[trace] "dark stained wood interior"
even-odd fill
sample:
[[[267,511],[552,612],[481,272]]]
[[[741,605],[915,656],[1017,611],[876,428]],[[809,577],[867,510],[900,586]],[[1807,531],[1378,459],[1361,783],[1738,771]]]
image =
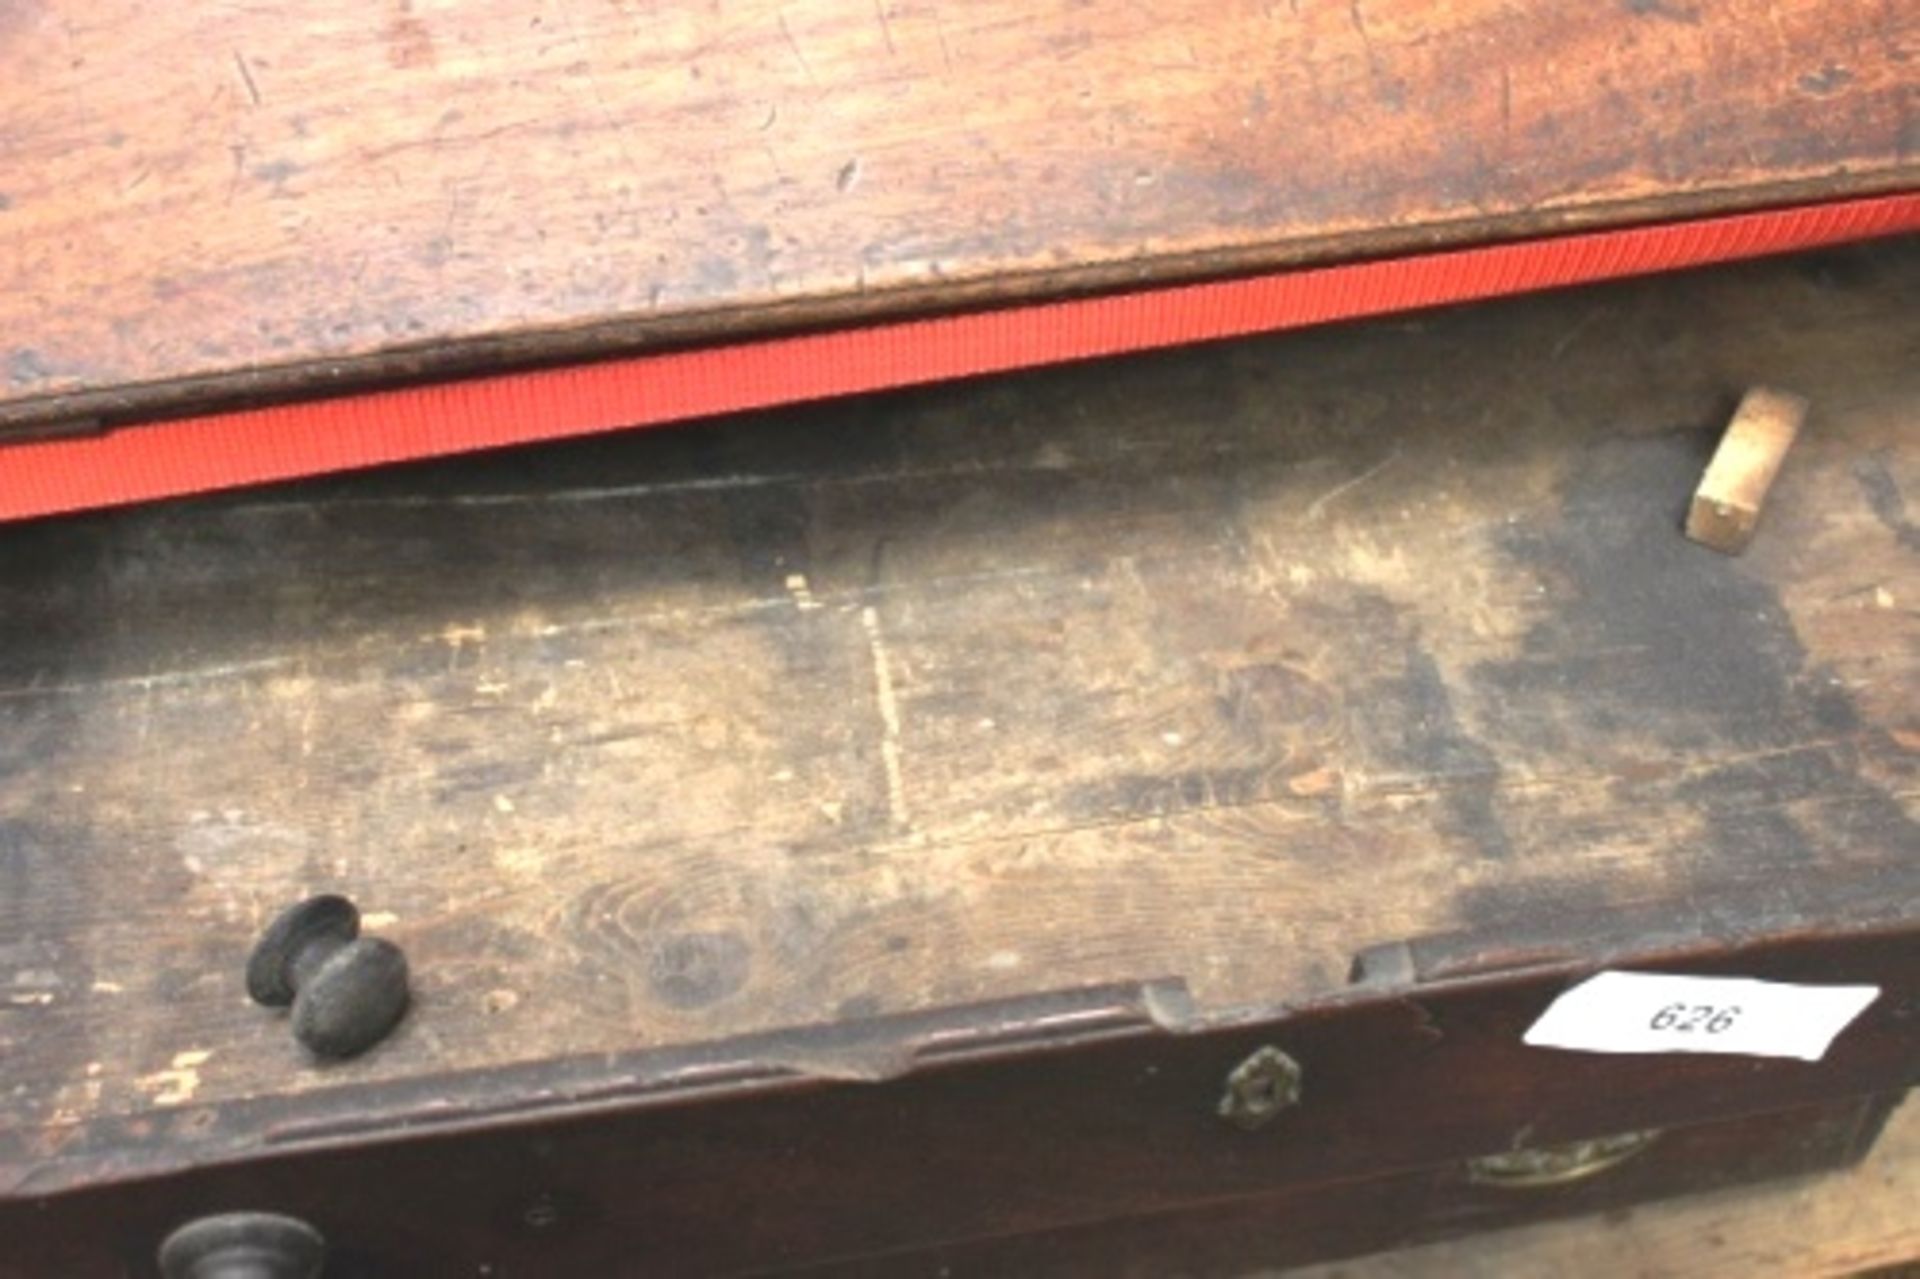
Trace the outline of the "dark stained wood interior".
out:
[[[171,409],[600,353],[743,331],[1700,211],[1914,185],[1913,8],[1874,0],[1630,0],[1512,5],[1500,0],[1195,0],[1141,6],[1037,0],[691,3],[608,0],[519,4],[392,0],[369,4],[153,4],[138,0],[10,0],[0,18],[0,425]]]

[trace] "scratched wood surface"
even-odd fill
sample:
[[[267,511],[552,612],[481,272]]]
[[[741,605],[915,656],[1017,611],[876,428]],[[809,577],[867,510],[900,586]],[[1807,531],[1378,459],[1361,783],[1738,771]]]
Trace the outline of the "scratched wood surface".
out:
[[[1354,950],[1426,932],[1512,924],[1811,876],[1872,877],[1919,848],[1920,536],[1907,502],[1920,480],[1920,245],[1909,241],[1385,323],[1191,350],[594,442],[0,531],[0,1123],[54,1141],[72,1120],[306,1093],[324,1110],[328,1088],[1152,976],[1184,976],[1204,1006],[1285,1000],[1339,987]],[[418,1005],[393,1039],[347,1067],[310,1068],[276,1018],[245,1002],[241,968],[255,933],[282,906],[314,890],[344,890],[414,959]],[[1810,395],[1815,407],[1751,550],[1730,560],[1681,537],[1686,501],[1741,389],[1760,378]]]
[[[0,22],[0,422],[129,412],[622,349],[673,338],[1402,247],[1907,185],[1920,181],[1912,68],[1920,28],[1914,7],[1881,0],[1554,0],[1202,0],[1126,5],[1050,0],[749,0],[725,4],[626,0],[292,2],[164,5],[134,0],[6,0]]]

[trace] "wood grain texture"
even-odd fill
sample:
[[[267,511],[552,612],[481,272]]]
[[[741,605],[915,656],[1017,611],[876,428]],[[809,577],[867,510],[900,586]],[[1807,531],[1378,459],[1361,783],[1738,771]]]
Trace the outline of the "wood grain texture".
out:
[[[1710,1193],[1585,1219],[1491,1234],[1353,1261],[1286,1270],[1283,1279],[1501,1279],[1514,1274],[1605,1274],[1628,1279],[1843,1279],[1920,1261],[1920,1107],[1910,1101],[1893,1116],[1875,1148],[1859,1166],[1841,1173]]]
[[[1916,848],[1920,572],[1906,496],[1920,480],[1911,427],[1920,388],[1910,301],[1920,283],[1920,249],[1893,244],[1846,253],[911,394],[0,533],[0,1124],[56,1142],[77,1117],[179,1115],[228,1102],[617,1051],[1151,975],[1184,976],[1204,1008],[1302,999],[1343,985],[1350,955],[1378,941],[1817,877],[1872,877]],[[315,1070],[239,985],[252,936],[284,903],[315,890],[346,891],[414,960],[418,1006],[393,1041],[345,1070]],[[1768,537],[1732,562],[1680,536],[1687,498],[1733,401],[1759,370],[1816,398],[1824,416],[1774,490]]]
[[[509,5],[444,0],[156,6],[131,0],[13,0],[0,20],[0,422],[156,411],[262,393],[318,393],[380,379],[577,356],[694,336],[1604,222],[1910,185],[1916,182],[1912,7],[1867,0],[1653,0],[1513,6],[1501,0],[1194,0],[1149,6],[1018,0],[755,0],[730,5],[571,0]]]

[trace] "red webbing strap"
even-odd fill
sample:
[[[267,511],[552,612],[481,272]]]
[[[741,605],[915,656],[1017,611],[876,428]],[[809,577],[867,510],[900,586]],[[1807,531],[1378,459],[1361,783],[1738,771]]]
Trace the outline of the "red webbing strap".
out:
[[[0,444],[0,519],[16,519],[622,428],[661,424],[742,410],[1316,324],[1782,252],[1920,229],[1920,191],[1888,196],[1265,275],[1258,277],[686,350],[124,427],[98,436]]]

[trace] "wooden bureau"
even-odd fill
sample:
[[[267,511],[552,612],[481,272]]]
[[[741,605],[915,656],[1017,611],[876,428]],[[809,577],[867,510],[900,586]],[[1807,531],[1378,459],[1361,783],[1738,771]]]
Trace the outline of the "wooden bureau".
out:
[[[335,1275],[1232,1274],[1851,1162],[1863,1152],[1917,1067],[1916,660],[1920,245],[1905,241],[347,478],[0,529],[0,1276],[148,1276],[166,1232],[196,1216],[254,1208],[305,1218],[328,1239]],[[1711,1056],[1613,1057],[1527,1047],[1519,1036],[1557,993],[1602,966],[1880,985],[1883,994],[1818,1063]],[[281,907],[317,891],[345,892],[412,960],[415,1004],[392,1038],[356,1060],[319,1067],[244,990],[248,947]],[[1745,557],[1720,556],[1680,536],[1687,501],[1738,393],[1759,380],[1805,393],[1815,407]],[[1575,1148],[1539,1179],[1512,1155]]]

